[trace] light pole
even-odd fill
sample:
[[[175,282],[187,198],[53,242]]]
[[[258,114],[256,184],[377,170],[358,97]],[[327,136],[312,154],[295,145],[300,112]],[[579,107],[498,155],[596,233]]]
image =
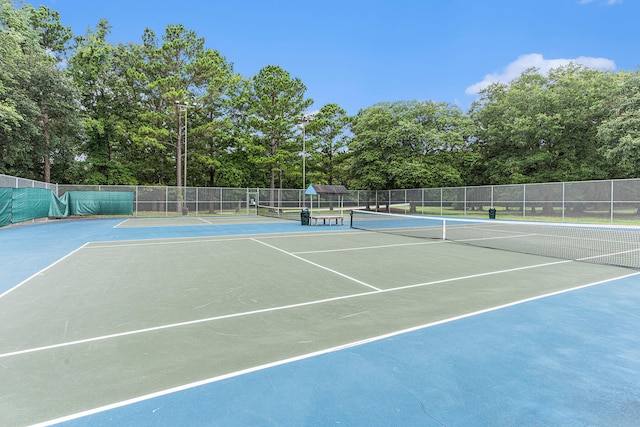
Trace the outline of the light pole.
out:
[[[186,189],[184,190],[186,193],[187,179],[187,170],[188,136],[188,108],[192,107],[194,106],[187,103],[181,104],[176,102],[179,108],[180,112],[184,111],[185,115],[184,116],[184,144],[185,148],[184,153],[184,164],[183,183],[184,181],[183,187]]]
[[[297,118],[297,123],[301,125],[303,132],[303,139],[302,137],[303,147],[302,151],[303,163],[302,175],[303,183],[303,190],[306,190],[306,154],[307,156],[306,149],[306,125],[312,121],[316,116],[313,114],[304,114]]]

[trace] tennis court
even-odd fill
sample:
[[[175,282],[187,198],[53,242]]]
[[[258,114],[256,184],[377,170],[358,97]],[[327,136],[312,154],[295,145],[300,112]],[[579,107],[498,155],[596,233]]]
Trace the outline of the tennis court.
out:
[[[0,230],[4,277],[0,285],[0,424],[10,426],[63,424],[73,426],[124,425],[448,425],[637,425],[640,415],[640,278],[636,269],[477,247],[448,241],[351,229],[347,226],[301,226],[296,222],[258,217],[242,216],[223,218],[69,220]]]

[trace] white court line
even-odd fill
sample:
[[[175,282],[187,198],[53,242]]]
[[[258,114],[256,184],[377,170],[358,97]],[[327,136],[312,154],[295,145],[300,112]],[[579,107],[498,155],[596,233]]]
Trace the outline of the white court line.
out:
[[[39,271],[29,277],[0,295],[0,299],[18,288],[22,286],[35,277],[42,274],[47,270],[51,268],[82,249],[86,247],[88,243],[85,244],[74,250],[56,261]]]
[[[17,351],[8,353],[0,354],[0,359],[15,356],[37,352],[105,340],[146,333],[175,328],[227,319],[290,309],[336,301],[374,294],[379,292],[373,291],[361,293],[329,298],[321,300],[312,301],[282,306],[260,309],[247,312],[236,313],[194,320],[129,331],[67,342]]]
[[[340,249],[319,250],[315,251],[301,251],[291,253],[296,255],[305,254],[328,253],[351,251],[366,250],[408,246],[427,245],[437,244],[450,243],[449,241],[438,240],[436,241],[432,241],[411,243],[380,245],[372,246],[356,247]]]
[[[282,238],[291,239],[289,238],[312,237],[324,237],[340,235],[345,235],[345,233],[354,234],[371,234],[371,232],[359,230],[351,229],[331,231],[307,232],[299,232],[283,234],[279,235],[267,234],[254,235],[254,237],[263,239]]]
[[[175,240],[178,239],[185,239],[183,238],[176,238],[172,240],[164,241],[159,241],[155,239],[152,241],[121,241],[125,243],[115,242],[113,244],[109,244],[109,242],[105,242],[97,243],[99,242],[89,243],[86,249],[122,248],[125,247],[153,246],[172,245],[219,242],[236,241],[250,240],[252,239],[245,237],[222,238],[224,237],[216,238],[209,237],[207,238],[196,238],[184,240]]]
[[[330,272],[344,278],[367,287],[376,291],[381,291],[381,289],[349,276],[329,268],[305,259],[299,256],[269,244],[253,238],[251,240],[278,251],[290,256],[319,268]]]
[[[159,238],[140,240],[130,240],[94,242],[88,242],[86,249],[116,248],[123,247],[151,246],[156,245],[175,245],[195,243],[220,242],[250,240],[257,238],[264,239],[277,239],[297,237],[317,237],[338,234],[342,232],[317,232],[313,233],[303,233],[291,235],[278,234],[278,233],[271,234],[249,235],[237,237],[227,236],[180,237],[168,238]]]
[[[114,228],[120,228],[121,225],[124,224],[129,221],[129,218],[126,219],[117,224],[112,227]]]
[[[187,321],[141,329],[83,339],[74,341],[66,342],[0,354],[0,359],[26,354],[71,346],[122,337],[175,328],[226,319],[241,317],[258,314],[279,311],[296,308],[361,297],[404,290],[412,288],[422,287],[460,280],[464,280],[537,268],[556,264],[572,262],[573,261],[559,261],[555,262],[540,264],[484,273],[434,281],[380,290],[359,293],[288,305],[255,310]],[[620,277],[622,278],[640,274],[640,272]]]
[[[86,242],[90,245],[88,248],[124,247],[142,245],[151,245],[155,244],[159,245],[180,244],[199,242],[232,241],[237,240],[251,240],[251,238],[270,239],[329,236],[344,233],[347,231],[340,231],[332,232],[329,231],[325,232],[295,232],[283,234],[284,233],[273,233],[238,235],[217,236],[169,237],[163,237],[147,239],[125,240],[104,241]],[[367,234],[370,232],[364,232],[348,231],[360,234]]]
[[[32,425],[31,427],[44,427],[84,417],[138,403],[155,398],[164,396],[247,374],[335,352],[409,333],[499,310],[545,298],[631,277],[640,274],[638,272],[630,274],[587,284],[576,287],[525,299],[478,311],[413,327],[369,338],[348,343],[314,352],[253,367],[199,381],[186,384],[103,406]]]
[[[610,253],[585,257],[577,259],[577,261],[585,261],[590,262],[587,260],[591,260],[599,258],[603,258],[620,255],[627,254],[640,251],[640,249],[631,249],[629,250],[612,253]]]

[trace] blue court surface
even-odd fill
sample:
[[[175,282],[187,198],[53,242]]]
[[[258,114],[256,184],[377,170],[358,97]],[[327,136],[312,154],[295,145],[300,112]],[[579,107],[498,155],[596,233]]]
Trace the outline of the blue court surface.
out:
[[[3,262],[0,284],[0,306],[23,314],[26,322],[43,322],[42,334],[24,330],[25,338],[18,338],[20,324],[0,326],[5,345],[0,348],[0,420],[2,425],[127,426],[546,426],[634,426],[640,424],[640,277],[635,270],[554,260],[454,244],[422,244],[418,239],[386,237],[341,226],[302,227],[295,222],[254,220],[197,225],[123,224],[121,219],[59,221],[0,229],[0,252]],[[58,346],[66,352],[80,351],[64,360],[75,360],[103,344],[101,336],[135,333],[143,340],[146,325],[135,326],[135,322],[170,322],[134,313],[124,330],[127,318],[110,325],[107,316],[96,322],[95,331],[75,341],[52,337],[45,324],[68,323],[76,308],[50,307],[26,292],[40,286],[58,287],[61,279],[45,281],[47,275],[75,280],[76,270],[95,265],[97,276],[85,273],[82,285],[110,283],[99,265],[119,262],[117,256],[142,257],[131,271],[148,268],[154,257],[162,257],[164,248],[155,244],[182,246],[197,267],[205,244],[209,252],[203,260],[219,256],[230,270],[245,270],[223,277],[227,291],[237,288],[237,278],[255,283],[256,289],[237,298],[226,300],[202,321],[218,325],[218,317],[259,317],[254,323],[215,326],[215,335],[224,336],[231,362],[202,350],[202,341],[215,346],[222,342],[201,330],[194,346],[196,364],[211,366],[183,380],[159,378],[121,397],[106,386],[126,383],[127,377],[142,379],[133,361],[115,361],[129,355],[123,341],[112,345],[101,366],[55,374],[39,370],[38,366],[65,367],[56,363]],[[280,262],[274,277],[292,274],[291,284],[272,286],[284,295],[259,296],[270,279],[269,266]],[[174,297],[175,307],[164,308],[177,327],[198,319]],[[61,383],[48,407],[39,376]],[[170,343],[147,343],[160,356],[174,357]],[[257,334],[265,322],[273,327],[273,336]],[[253,337],[250,343],[230,337],[231,332]],[[230,305],[239,301],[254,311],[236,309]],[[252,276],[252,263],[261,274],[259,281]],[[302,281],[314,284],[312,289],[300,290]],[[147,286],[143,277],[128,285]],[[250,249],[237,265],[231,260]],[[217,244],[225,246],[222,254],[214,252]],[[454,266],[443,273],[438,267],[447,264]],[[187,358],[175,356],[176,365]],[[23,301],[25,310],[13,307]],[[158,375],[153,368],[144,375]]]

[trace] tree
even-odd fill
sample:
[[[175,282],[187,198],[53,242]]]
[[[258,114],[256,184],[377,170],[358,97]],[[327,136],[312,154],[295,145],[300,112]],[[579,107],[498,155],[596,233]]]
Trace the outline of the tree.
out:
[[[197,129],[191,136],[197,139],[200,135],[199,130],[208,138],[212,135],[211,126],[201,127],[202,123],[192,123],[194,117],[204,120],[212,120],[218,115],[213,111],[217,108],[216,99],[222,96],[232,73],[232,66],[216,51],[204,48],[204,39],[197,37],[196,33],[186,29],[181,25],[168,25],[161,45],[151,29],[145,30],[137,79],[142,96],[141,104],[142,111],[137,119],[142,123],[135,139],[142,150],[151,154],[158,165],[156,182],[164,183],[166,179],[165,171],[175,167],[175,183],[179,186],[183,184],[182,173],[183,149],[185,122],[181,105],[197,106],[198,115],[187,114],[191,129]],[[190,143],[192,147],[199,147],[198,141],[192,139]],[[170,146],[176,149],[173,154],[169,151]],[[202,151],[196,160],[204,158]]]
[[[570,64],[550,71],[546,77],[534,69],[528,70],[510,84],[494,84],[482,92],[480,100],[473,105],[471,114],[475,121],[478,152],[481,158],[482,169],[476,170],[476,184],[498,184],[598,179],[607,178],[609,171],[600,150],[596,135],[598,127],[610,113],[608,106],[613,88],[613,81],[610,74]]]
[[[81,130],[77,105],[76,87],[66,72],[57,65],[58,57],[53,53],[62,53],[71,31],[60,25],[58,15],[43,7],[36,9],[30,6],[18,8],[8,1],[3,1],[0,5],[0,23],[3,41],[8,42],[7,46],[16,49],[8,55],[3,65],[8,66],[3,71],[0,86],[9,102],[5,101],[3,124],[0,139],[2,169],[10,173],[49,182],[54,172],[56,180],[63,181],[68,165],[73,161]]]
[[[615,78],[619,81],[613,94],[612,104],[610,108],[612,115],[597,128],[597,138],[602,144],[602,152],[609,163],[612,171],[611,178],[637,178],[640,174],[640,73],[636,72],[619,73]]]
[[[30,22],[31,26],[35,31],[39,45],[44,48],[46,52],[56,58],[59,63],[66,55],[68,51],[68,44],[73,38],[72,28],[61,25],[59,12],[50,9],[40,4],[37,9],[27,3],[24,7],[30,18]]]
[[[131,123],[138,111],[139,101],[127,76],[127,70],[134,65],[129,51],[124,45],[112,46],[106,39],[111,27],[106,20],[101,20],[97,25],[96,30],[76,39],[76,49],[69,61],[68,68],[80,90],[80,99],[84,112],[83,120],[85,131],[85,140],[82,148],[84,156],[80,163],[83,167],[83,173],[76,177],[76,181],[92,184],[137,184],[136,170],[130,137],[132,131]]]
[[[251,128],[257,135],[261,156],[255,156],[251,159],[258,165],[266,165],[269,172],[269,183],[271,191],[271,204],[274,204],[274,193],[277,175],[280,188],[284,185],[284,166],[287,162],[299,150],[295,143],[295,132],[297,120],[314,101],[305,98],[306,87],[299,78],[291,78],[289,73],[277,66],[265,66],[253,78],[253,91],[249,102],[250,122]]]
[[[15,83],[16,74],[27,72],[19,67],[22,58],[21,45],[22,35],[11,28],[12,8],[11,3],[5,0],[0,3],[0,8],[2,15],[0,34],[0,132],[10,132],[14,127],[18,126],[23,118],[16,108],[16,101],[8,96],[9,90]],[[6,160],[12,154],[8,151],[8,147],[0,145],[0,161]]]
[[[311,121],[307,124],[305,130],[306,134],[310,136],[308,150],[311,154],[310,168],[318,178],[314,182],[331,184],[332,185],[337,178],[336,169],[338,165],[338,159],[340,156],[345,157],[346,150],[348,139],[347,130],[350,119],[345,110],[341,108],[336,104],[327,104],[321,108]]]
[[[471,129],[470,121],[456,107],[442,103],[413,101],[403,102],[377,104],[358,113],[351,126],[354,135],[349,145],[352,169],[351,173],[357,187],[380,190],[458,185],[462,184],[463,171],[459,169],[458,156],[468,150],[467,142]]]
[[[193,107],[191,116],[196,125],[191,127],[189,138],[196,143],[189,143],[192,184],[215,186],[213,185],[240,185],[241,182],[231,176],[228,159],[229,150],[234,146],[234,140],[230,137],[232,125],[227,115],[230,104],[230,94],[238,83],[241,77],[233,72],[233,68],[219,52],[207,49],[197,60],[197,65],[205,76],[203,87],[204,91],[198,100],[199,105]],[[229,178],[231,182],[224,182]]]
[[[34,152],[42,168],[42,177],[45,182],[51,182],[52,172],[52,164],[56,164],[57,170],[57,180],[65,181],[63,174],[74,158],[80,138],[81,124],[76,101],[77,92],[72,79],[64,72],[37,58],[31,58],[35,60],[30,64],[31,77],[25,89],[29,97],[35,104],[37,108],[37,114],[34,118],[37,132],[30,137],[35,146]]]

